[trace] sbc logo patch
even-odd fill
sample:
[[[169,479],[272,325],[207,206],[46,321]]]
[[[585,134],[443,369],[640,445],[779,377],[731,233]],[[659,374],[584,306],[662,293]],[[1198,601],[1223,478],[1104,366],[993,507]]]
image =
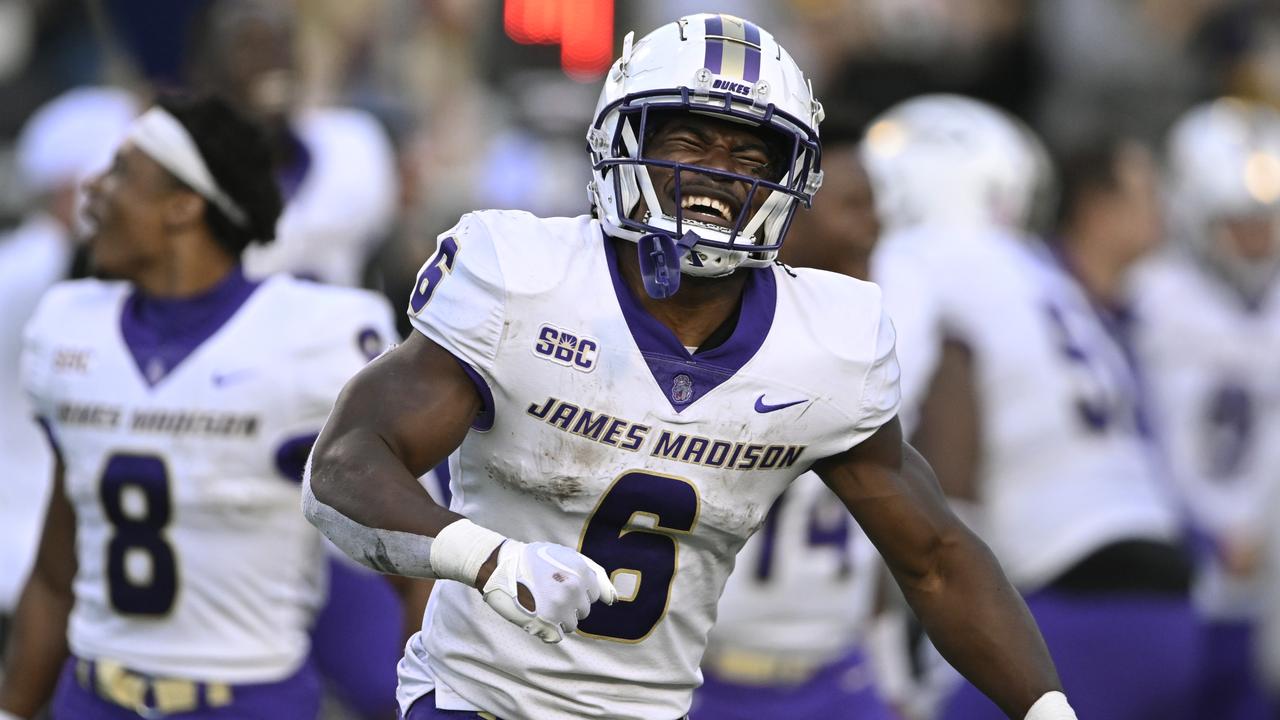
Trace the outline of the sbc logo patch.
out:
[[[584,372],[589,372],[594,369],[597,360],[599,345],[595,339],[574,333],[545,323],[539,330],[538,339],[533,349],[535,355],[559,364]]]

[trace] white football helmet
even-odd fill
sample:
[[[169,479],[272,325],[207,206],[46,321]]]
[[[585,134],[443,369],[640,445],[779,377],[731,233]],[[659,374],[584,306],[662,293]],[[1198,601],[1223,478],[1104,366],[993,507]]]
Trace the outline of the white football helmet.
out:
[[[1248,296],[1256,299],[1269,286],[1280,267],[1280,114],[1271,108],[1234,98],[1224,98],[1192,108],[1177,121],[1170,133],[1167,150],[1170,196],[1170,215],[1173,232],[1203,261]],[[1240,223],[1253,223],[1268,236],[1255,243],[1253,252],[1245,255],[1229,235],[1239,231]]]
[[[666,265],[676,286],[679,273],[707,277],[724,276],[738,268],[769,265],[777,255],[798,201],[808,204],[821,183],[817,127],[824,114],[800,68],[768,32],[749,22],[727,14],[697,14],[663,26],[633,44],[634,33],[627,34],[622,54],[607,75],[587,137],[593,171],[588,195],[607,234],[637,242],[654,242],[666,249]],[[698,166],[648,158],[644,147],[653,111],[683,111],[706,115],[765,129],[790,143],[787,171],[775,181]],[[691,173],[746,183],[751,187],[741,208],[731,208],[732,228],[685,218],[678,179]],[[663,209],[648,170],[653,166],[673,170],[677,179],[673,215]],[[768,193],[758,212],[751,213],[752,201],[758,193]],[[630,217],[643,200],[645,211],[642,217]]]
[[[988,223],[1025,231],[1047,211],[1055,182],[1047,150],[1029,128],[1008,113],[974,99],[958,95],[932,94],[909,99],[889,109],[869,125],[860,150],[875,192],[877,210],[887,231],[928,222],[961,222]]]

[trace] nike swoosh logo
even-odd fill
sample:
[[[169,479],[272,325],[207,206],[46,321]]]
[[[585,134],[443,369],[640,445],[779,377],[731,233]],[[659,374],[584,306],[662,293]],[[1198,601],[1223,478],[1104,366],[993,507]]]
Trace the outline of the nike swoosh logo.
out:
[[[254,374],[254,369],[242,369],[226,373],[215,373],[212,377],[213,384],[217,387],[222,387],[247,378]]]
[[[768,413],[794,406],[800,404],[808,402],[807,398],[787,403],[779,404],[765,404],[763,394],[757,398],[754,407],[755,411],[759,413]]]

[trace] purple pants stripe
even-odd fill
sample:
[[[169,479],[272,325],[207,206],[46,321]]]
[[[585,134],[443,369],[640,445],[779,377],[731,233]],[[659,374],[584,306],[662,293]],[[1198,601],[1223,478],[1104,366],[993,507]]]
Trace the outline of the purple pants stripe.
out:
[[[399,597],[382,576],[331,558],[329,562],[329,590],[326,604],[317,616],[312,632],[312,659],[328,687],[350,710],[365,718],[387,718],[394,712],[397,681],[397,665],[404,652],[403,610]]]
[[[691,720],[758,720],[765,718],[796,720],[892,720],[896,717],[875,691],[870,669],[859,649],[854,651],[823,669],[807,682],[792,686],[761,686],[743,685],[725,681],[704,669],[704,684],[696,691],[690,714]]]
[[[1253,628],[1246,623],[1207,623],[1202,627],[1205,656],[1204,673],[1200,693],[1198,717],[1219,720],[1275,720],[1280,717],[1280,708],[1273,705],[1266,695],[1260,683],[1255,662]]]
[[[313,720],[319,713],[321,689],[315,672],[309,663],[292,676],[276,683],[232,685],[232,703],[216,708],[202,708],[189,712],[164,716],[168,720]],[[51,706],[52,720],[137,720],[143,716],[104,699],[80,685],[75,676],[75,658],[71,658],[64,664]]]
[[[1069,699],[1079,717],[1122,720],[1220,720],[1220,715],[1198,715],[1196,708],[1197,683],[1201,675],[1201,639],[1189,601],[1167,596],[1123,595],[1071,595],[1047,591],[1028,596],[1026,600],[1049,647]],[[1006,716],[973,686],[964,682],[944,704],[940,720],[1004,720]]]

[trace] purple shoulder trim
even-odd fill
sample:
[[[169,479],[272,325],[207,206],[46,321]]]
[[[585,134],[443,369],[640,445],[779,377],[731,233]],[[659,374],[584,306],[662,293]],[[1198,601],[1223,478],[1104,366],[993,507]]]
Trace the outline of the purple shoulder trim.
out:
[[[52,423],[47,418],[40,416],[35,416],[33,419],[42,431],[48,443],[51,450],[59,461],[62,462],[63,456],[61,447],[57,440],[53,430]]]
[[[298,483],[302,482],[307,461],[318,438],[318,432],[309,432],[288,438],[278,447],[274,458],[277,471],[285,478]]]
[[[480,432],[491,430],[495,421],[495,404],[492,392],[486,380],[468,363],[454,356],[455,360],[469,377],[480,395],[482,402],[482,408],[473,421],[471,427]]]

